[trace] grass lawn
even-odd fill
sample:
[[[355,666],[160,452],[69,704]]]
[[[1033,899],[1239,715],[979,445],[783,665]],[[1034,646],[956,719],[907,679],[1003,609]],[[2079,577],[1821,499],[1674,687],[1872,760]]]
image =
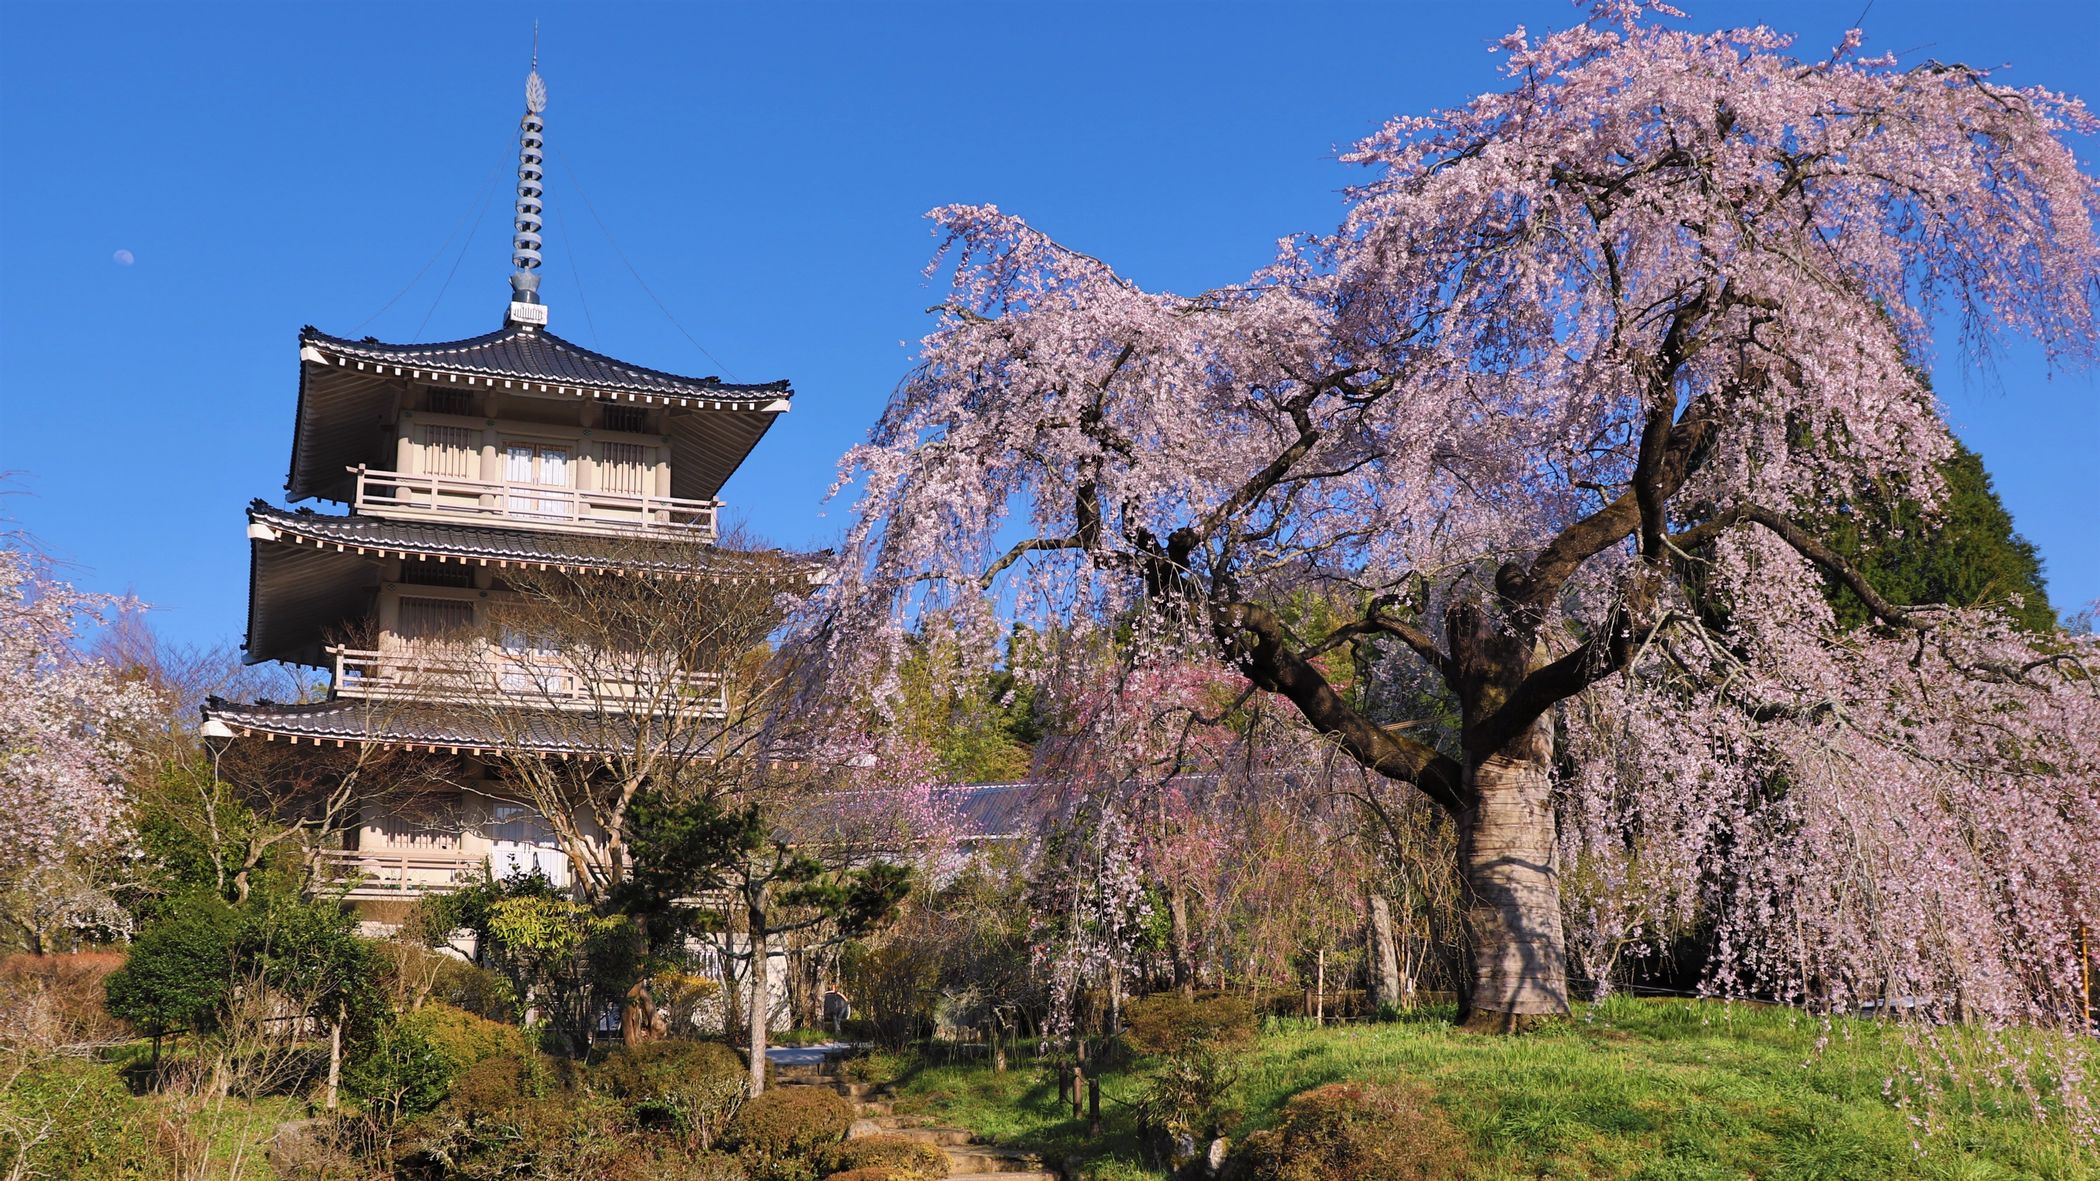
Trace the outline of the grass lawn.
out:
[[[1474,1147],[1470,1161],[1454,1162],[1453,1178],[1601,1178],[1676,1181],[1745,1177],[1824,1181],[1879,1178],[1960,1181],[2100,1178],[2100,1157],[2076,1144],[2053,1103],[2039,1121],[2027,1093],[2015,1086],[1949,1089],[1932,1101],[1929,1132],[1884,1089],[1919,1062],[1909,1034],[1879,1022],[1847,1019],[1831,1025],[1791,1010],[1696,1002],[1615,1000],[1592,1006],[1557,1027],[1513,1039],[1458,1033],[1440,1013],[1395,1023],[1319,1029],[1293,1024],[1272,1025],[1242,1057],[1239,1102],[1246,1114],[1235,1135],[1275,1123],[1286,1098],[1311,1087],[1342,1080],[1421,1080]],[[934,1066],[909,1058],[871,1064],[898,1079],[899,1111],[932,1115],[1002,1142],[1033,1148],[1054,1159],[1090,1157],[1098,1177],[1151,1178],[1124,1105],[1142,1084],[1143,1065],[1103,1078],[1105,1136],[1091,1143],[1044,1075],[1024,1067],[999,1075],[981,1067]],[[1977,1051],[1976,1040],[1953,1030],[1958,1052]],[[2100,1084],[2086,1092],[2100,1103]]]

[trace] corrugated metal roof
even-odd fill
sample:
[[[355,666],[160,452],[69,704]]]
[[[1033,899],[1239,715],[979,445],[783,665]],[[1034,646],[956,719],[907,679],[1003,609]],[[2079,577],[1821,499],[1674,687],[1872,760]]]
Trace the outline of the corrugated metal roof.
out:
[[[583,386],[595,389],[702,398],[744,399],[792,397],[788,381],[748,384],[723,382],[716,376],[684,376],[627,363],[572,343],[542,329],[512,324],[493,332],[462,340],[421,344],[399,344],[335,337],[310,326],[301,329],[300,344],[363,359],[434,370]]]

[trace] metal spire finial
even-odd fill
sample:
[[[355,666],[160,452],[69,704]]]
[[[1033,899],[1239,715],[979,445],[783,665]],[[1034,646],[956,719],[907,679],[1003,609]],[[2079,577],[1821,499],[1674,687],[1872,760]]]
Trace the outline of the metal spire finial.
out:
[[[538,29],[535,21],[532,65],[526,84],[526,112],[521,122],[520,146],[513,254],[514,272],[511,277],[512,297],[509,318],[514,323],[544,325],[547,321],[546,307],[539,302],[538,291],[542,238],[543,118],[546,101],[546,86],[537,71]]]

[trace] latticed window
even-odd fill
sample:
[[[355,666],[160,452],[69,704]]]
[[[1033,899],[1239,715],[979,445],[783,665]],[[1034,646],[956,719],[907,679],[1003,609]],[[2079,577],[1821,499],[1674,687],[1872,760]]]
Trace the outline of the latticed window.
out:
[[[466,390],[443,388],[431,388],[426,395],[425,406],[429,412],[466,416],[472,414],[472,394]]]
[[[603,409],[603,426],[605,430],[635,433],[646,433],[648,408],[638,406],[606,404]]]
[[[474,623],[474,604],[467,599],[405,597],[400,598],[397,634],[406,639],[429,640],[458,636],[470,630]]]
[[[606,491],[637,495],[645,494],[649,490],[651,469],[649,449],[643,445],[606,442],[599,445],[600,470],[599,487]]]
[[[473,479],[480,475],[480,433],[468,427],[450,426],[430,426],[425,429],[425,474]]]

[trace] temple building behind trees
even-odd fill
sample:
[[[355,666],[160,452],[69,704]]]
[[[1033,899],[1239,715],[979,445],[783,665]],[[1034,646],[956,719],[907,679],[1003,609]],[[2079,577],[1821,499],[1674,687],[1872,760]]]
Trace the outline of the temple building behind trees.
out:
[[[398,925],[415,899],[473,876],[533,870],[587,895],[589,864],[607,852],[590,814],[550,817],[518,772],[522,759],[606,764],[622,745],[669,744],[673,757],[711,757],[720,732],[736,725],[734,691],[717,667],[692,667],[638,635],[635,652],[549,640],[561,621],[534,623],[524,583],[565,577],[599,590],[656,579],[669,588],[738,583],[765,589],[799,567],[788,556],[718,544],[722,489],[790,402],[787,381],[747,385],[674,374],[612,358],[554,335],[539,289],[544,87],[534,68],[522,128],[510,299],[500,328],[481,336],[439,343],[387,343],[302,329],[287,500],[335,502],[339,513],[255,501],[247,511],[251,558],[246,659],[310,667],[327,674],[326,698],[292,704],[210,701],[204,731],[216,743],[266,743],[339,760],[385,751],[443,769],[417,772],[413,789],[367,783],[352,797],[334,786],[338,814],[314,855],[319,876],[334,881],[371,930]],[[386,775],[375,760],[343,774]]]

